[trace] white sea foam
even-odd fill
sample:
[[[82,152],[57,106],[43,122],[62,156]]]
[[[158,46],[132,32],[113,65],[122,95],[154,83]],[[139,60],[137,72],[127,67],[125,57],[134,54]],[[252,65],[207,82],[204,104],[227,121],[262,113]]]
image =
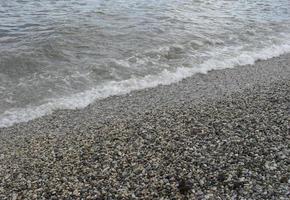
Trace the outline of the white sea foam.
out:
[[[166,70],[156,75],[148,75],[139,79],[134,78],[121,81],[112,81],[83,92],[79,93],[63,98],[55,99],[51,99],[45,104],[35,107],[31,107],[11,109],[6,111],[0,115],[0,127],[7,127],[20,122],[26,122],[39,117],[49,114],[58,109],[70,109],[83,108],[85,107],[97,99],[102,99],[114,95],[119,95],[128,93],[132,91],[147,88],[155,87],[161,84],[166,85],[179,81],[196,73],[206,73],[211,70],[216,69],[221,69],[230,68],[241,65],[253,64],[258,60],[264,60],[279,56],[290,52],[290,44],[285,44],[283,45],[275,45],[263,49],[258,52],[241,52],[236,56],[227,59],[221,60],[217,56],[203,63],[199,66],[195,66],[191,68],[180,67],[175,71],[173,72]]]

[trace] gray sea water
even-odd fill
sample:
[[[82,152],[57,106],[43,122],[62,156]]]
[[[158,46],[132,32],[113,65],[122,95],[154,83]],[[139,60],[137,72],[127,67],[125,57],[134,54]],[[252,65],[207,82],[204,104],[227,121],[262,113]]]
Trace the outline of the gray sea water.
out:
[[[52,112],[57,109],[70,109],[83,107],[97,99],[113,95],[123,94],[135,90],[175,82],[199,72],[205,74],[208,70],[226,68],[246,64],[252,64],[259,59],[267,59],[290,51],[290,0],[284,0],[113,0],[12,0],[8,1],[0,0],[0,127],[9,126],[15,123],[30,120]]]

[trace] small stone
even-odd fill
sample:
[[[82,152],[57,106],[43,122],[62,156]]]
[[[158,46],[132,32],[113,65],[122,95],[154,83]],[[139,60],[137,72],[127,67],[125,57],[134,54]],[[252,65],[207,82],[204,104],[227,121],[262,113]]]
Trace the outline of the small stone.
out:
[[[31,183],[32,182],[28,180],[27,182],[27,186],[29,190],[30,189],[32,185]]]
[[[178,184],[178,188],[180,192],[180,193],[184,195],[189,193],[191,190],[193,186],[192,182],[191,181],[182,179],[183,180],[180,180]]]
[[[17,200],[18,195],[15,193],[13,193],[12,198],[12,200]]]
[[[191,131],[191,133],[195,135],[198,134],[203,134],[204,132],[204,130],[200,128],[196,127],[193,127]]]
[[[280,180],[281,183],[288,183],[289,181],[289,177],[286,175],[287,176],[283,176]]]
[[[206,195],[205,194],[205,199],[210,199],[214,197],[215,196],[211,193]]]
[[[224,182],[227,178],[225,174],[224,173],[220,173],[217,178],[218,181],[220,182]]]
[[[277,168],[277,164],[275,162],[271,162],[267,161],[265,164],[265,167],[270,170],[275,170]]]
[[[244,183],[235,181],[232,186],[233,191],[234,190],[239,190],[242,186],[243,188]]]
[[[80,196],[80,192],[76,189],[75,191],[74,189],[73,195],[78,196]]]

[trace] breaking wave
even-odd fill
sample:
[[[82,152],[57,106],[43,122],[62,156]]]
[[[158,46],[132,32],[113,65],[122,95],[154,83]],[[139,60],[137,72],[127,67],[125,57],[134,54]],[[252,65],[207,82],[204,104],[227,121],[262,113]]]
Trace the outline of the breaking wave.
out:
[[[49,114],[58,109],[72,109],[83,108],[98,99],[102,99],[114,95],[119,95],[126,94],[132,91],[142,89],[155,87],[159,85],[166,85],[177,82],[183,79],[191,76],[197,73],[206,73],[211,70],[220,69],[232,68],[237,66],[250,65],[254,64],[258,60],[264,60],[279,56],[290,52],[290,44],[279,45],[275,45],[263,49],[258,52],[242,52],[237,56],[228,59],[222,60],[216,58],[210,59],[199,66],[189,68],[185,67],[179,67],[174,71],[164,70],[160,73],[155,75],[148,75],[142,78],[135,78],[119,81],[110,81],[97,86],[89,90],[61,98],[53,99],[49,99],[48,102],[39,106],[33,106],[22,108],[11,109],[6,111],[0,115],[0,127],[6,127],[21,122],[26,122],[39,117]]]

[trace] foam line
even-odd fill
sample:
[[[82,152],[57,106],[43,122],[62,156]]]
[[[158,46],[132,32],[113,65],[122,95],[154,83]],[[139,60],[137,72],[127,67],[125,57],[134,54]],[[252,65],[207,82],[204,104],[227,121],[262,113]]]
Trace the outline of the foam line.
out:
[[[0,127],[7,127],[20,122],[26,122],[39,117],[49,114],[58,109],[70,109],[83,108],[98,99],[102,99],[114,95],[119,95],[128,93],[135,90],[155,87],[161,84],[166,85],[176,82],[193,75],[197,73],[206,73],[211,70],[216,69],[223,69],[250,64],[254,64],[258,60],[264,60],[279,56],[290,52],[290,44],[285,44],[283,45],[275,45],[265,48],[258,52],[241,52],[238,56],[223,60],[211,59],[201,64],[202,65],[190,68],[180,67],[176,71],[172,72],[165,70],[158,74],[154,75],[148,75],[140,79],[133,78],[131,79],[120,81],[114,81],[108,82],[86,91],[62,98],[56,99],[50,99],[48,103],[35,107],[30,107],[6,110],[7,111],[0,115]]]

